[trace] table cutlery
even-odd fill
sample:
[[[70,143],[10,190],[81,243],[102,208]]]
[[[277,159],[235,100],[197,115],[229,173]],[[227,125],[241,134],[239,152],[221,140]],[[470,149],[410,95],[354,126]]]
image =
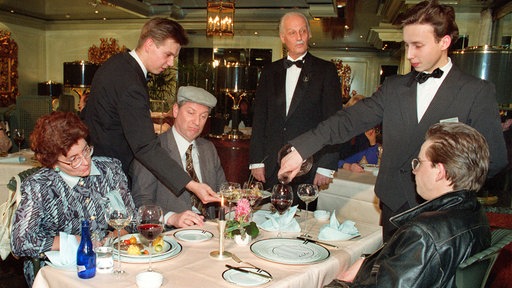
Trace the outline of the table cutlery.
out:
[[[248,262],[242,260],[233,253],[232,254],[232,259],[236,262],[240,264],[243,263],[247,264],[253,267],[259,271],[256,272],[260,272],[263,271],[263,270],[256,266]]]
[[[321,245],[326,246],[332,247],[338,249],[336,248],[340,248],[338,246],[328,243],[323,242],[316,240],[304,237],[298,236],[297,239],[302,240],[304,240],[304,244],[307,244],[309,242]]]
[[[241,272],[250,274],[255,275],[266,278],[271,279],[272,279],[272,276],[266,275],[267,274],[262,274],[255,272],[243,269],[244,268],[239,267],[235,267],[228,264],[226,264],[225,267]]]

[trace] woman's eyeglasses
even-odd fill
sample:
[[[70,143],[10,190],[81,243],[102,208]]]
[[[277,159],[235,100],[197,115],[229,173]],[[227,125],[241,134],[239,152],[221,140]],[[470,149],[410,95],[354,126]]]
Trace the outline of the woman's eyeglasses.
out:
[[[70,161],[65,161],[57,160],[60,162],[68,165],[72,168],[76,168],[80,167],[83,162],[84,157],[85,158],[89,158],[93,155],[94,147],[92,146],[86,145],[80,154],[73,156],[68,160]]]

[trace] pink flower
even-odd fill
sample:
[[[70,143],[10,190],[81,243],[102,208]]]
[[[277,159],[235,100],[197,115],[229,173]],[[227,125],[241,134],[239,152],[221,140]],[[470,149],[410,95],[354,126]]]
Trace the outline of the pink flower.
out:
[[[250,213],[251,211],[250,203],[249,203],[248,199],[243,198],[239,200],[238,201],[235,210],[235,219],[238,221],[245,221],[245,220]]]

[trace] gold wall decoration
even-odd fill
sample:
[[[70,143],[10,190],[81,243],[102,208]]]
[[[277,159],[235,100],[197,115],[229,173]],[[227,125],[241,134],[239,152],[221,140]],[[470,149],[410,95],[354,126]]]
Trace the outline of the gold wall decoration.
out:
[[[340,59],[331,59],[331,61],[335,64],[341,84],[341,91],[342,95],[343,103],[346,103],[351,97],[350,93],[352,80],[353,80],[351,76],[351,67],[347,64],[343,65],[343,61]]]
[[[89,49],[88,54],[88,60],[96,64],[101,64],[113,55],[126,51],[128,49],[123,45],[121,48],[120,46],[115,38],[100,38],[100,42],[101,42],[99,47],[93,44]]]
[[[19,94],[18,87],[18,73],[17,69],[18,63],[18,45],[11,37],[11,32],[4,30],[0,30],[0,107],[6,107],[16,102],[16,98]]]

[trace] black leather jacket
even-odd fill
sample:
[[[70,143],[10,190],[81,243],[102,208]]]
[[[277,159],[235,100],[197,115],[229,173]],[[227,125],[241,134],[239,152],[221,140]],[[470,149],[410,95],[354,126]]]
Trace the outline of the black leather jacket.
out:
[[[378,251],[365,260],[354,281],[349,287],[455,287],[455,276],[456,269],[461,262],[472,255],[485,249],[490,246],[491,234],[487,218],[476,197],[475,192],[463,191],[451,192],[413,208],[390,219],[390,221],[400,228],[393,236],[389,242]]]

